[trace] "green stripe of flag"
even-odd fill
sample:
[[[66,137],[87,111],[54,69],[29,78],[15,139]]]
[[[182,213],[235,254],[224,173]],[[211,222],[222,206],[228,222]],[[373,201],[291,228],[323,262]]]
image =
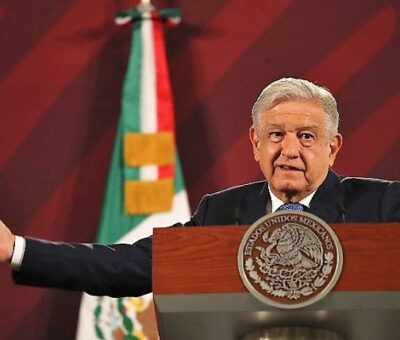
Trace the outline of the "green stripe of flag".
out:
[[[121,111],[123,131],[141,131],[140,120],[140,89],[141,81],[142,59],[142,21],[137,21],[134,26],[132,37],[132,44],[131,53],[129,59],[127,71],[123,87],[123,93],[121,105]]]

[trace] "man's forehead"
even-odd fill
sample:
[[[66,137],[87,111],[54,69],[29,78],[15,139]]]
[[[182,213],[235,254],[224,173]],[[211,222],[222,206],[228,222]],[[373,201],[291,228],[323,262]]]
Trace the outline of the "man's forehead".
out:
[[[296,113],[270,112],[266,112],[262,118],[262,125],[267,126],[299,126],[319,128],[326,126],[326,117],[323,112],[321,113]]]
[[[265,111],[263,115],[266,116],[286,115],[301,116],[322,117],[326,116],[324,110],[319,106],[311,104],[300,105],[292,104],[280,104],[270,109]]]
[[[272,121],[267,121],[264,125],[264,127],[269,129],[280,128],[292,127],[296,129],[306,129],[315,130],[323,128],[325,128],[325,126],[320,124],[311,124],[313,123],[308,124],[304,123],[303,125],[302,123],[286,122],[284,121],[280,123],[276,123]]]
[[[321,123],[325,123],[326,119],[325,113],[322,107],[314,102],[306,101],[291,101],[279,104],[270,109],[266,110],[263,114],[261,118],[265,123],[272,124],[279,124],[287,122],[313,122],[313,124],[318,125]]]

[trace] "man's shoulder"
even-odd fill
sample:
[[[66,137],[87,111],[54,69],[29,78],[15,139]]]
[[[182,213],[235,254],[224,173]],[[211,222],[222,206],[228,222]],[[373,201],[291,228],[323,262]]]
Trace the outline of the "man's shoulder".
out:
[[[237,185],[230,187],[208,194],[207,196],[211,198],[221,198],[233,196],[260,193],[264,190],[267,190],[266,181],[264,180],[259,180],[261,181],[257,181],[243,184]]]
[[[340,178],[342,198],[346,213],[346,221],[351,222],[400,222],[400,181],[395,181],[376,178],[355,177],[348,176]]]
[[[265,181],[258,181],[231,187],[212,193],[205,195],[202,199],[197,210],[188,225],[215,225],[238,224],[248,224],[265,214],[267,185]]]
[[[372,204],[380,204],[388,200],[392,202],[400,202],[400,182],[396,181],[383,179],[362,177],[344,176],[346,177],[341,177],[340,184],[341,191],[344,196],[345,200],[353,202],[354,204],[362,202],[367,205]]]
[[[340,182],[342,186],[350,188],[367,188],[371,190],[376,189],[385,189],[391,186],[396,186],[396,187],[400,185],[399,181],[388,180],[384,179],[367,177],[345,176],[340,176]]]

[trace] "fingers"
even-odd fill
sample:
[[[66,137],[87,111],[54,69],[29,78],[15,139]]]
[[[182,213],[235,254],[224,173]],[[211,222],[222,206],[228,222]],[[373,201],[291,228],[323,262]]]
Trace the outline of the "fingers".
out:
[[[10,230],[4,223],[4,222],[0,220],[0,262],[9,262],[12,256],[15,239],[15,236]]]

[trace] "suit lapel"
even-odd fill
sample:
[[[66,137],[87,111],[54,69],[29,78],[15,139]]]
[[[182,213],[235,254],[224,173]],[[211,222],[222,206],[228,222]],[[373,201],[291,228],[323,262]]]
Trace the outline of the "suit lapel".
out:
[[[330,170],[323,184],[319,187],[310,204],[309,212],[319,217],[327,223],[336,223],[341,221],[342,217],[338,205],[341,199],[340,182],[340,178],[334,171]],[[266,181],[261,188],[259,186],[252,192],[244,197],[242,204],[240,204],[242,210],[240,216],[240,224],[249,225],[253,223],[267,213],[267,206],[271,199],[270,198]]]
[[[309,212],[316,215],[326,222],[330,223],[341,222],[341,213],[338,207],[340,203],[341,198],[340,189],[340,177],[336,173],[331,170],[329,170],[328,174],[323,184],[319,187],[310,204]]]
[[[267,204],[270,199],[266,183],[264,183],[261,188],[259,187],[255,190],[251,194],[246,196],[243,205],[243,211],[241,215],[241,219],[240,224],[249,225],[256,221],[258,219],[266,214],[266,210]]]

